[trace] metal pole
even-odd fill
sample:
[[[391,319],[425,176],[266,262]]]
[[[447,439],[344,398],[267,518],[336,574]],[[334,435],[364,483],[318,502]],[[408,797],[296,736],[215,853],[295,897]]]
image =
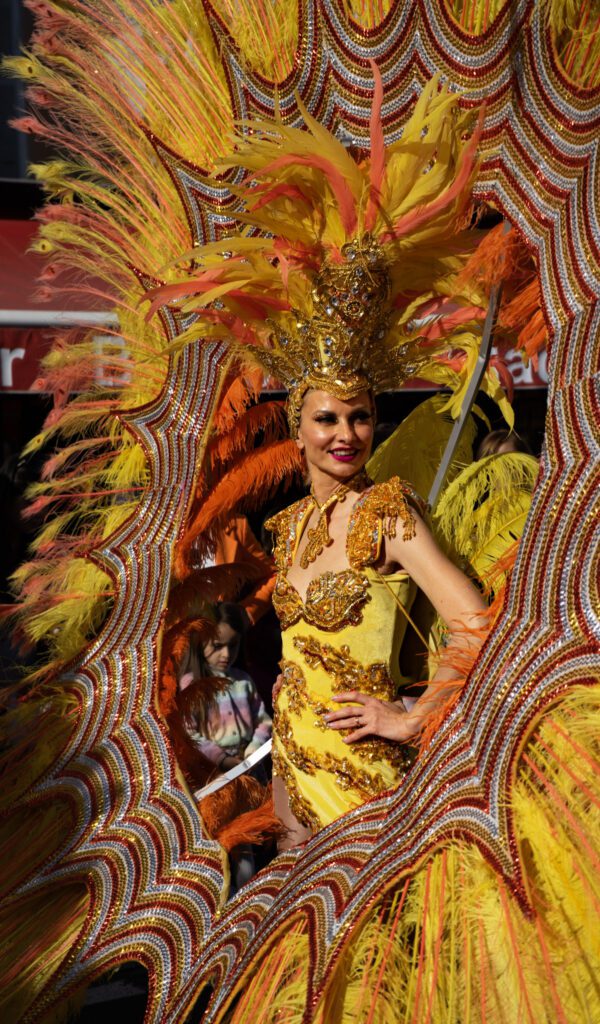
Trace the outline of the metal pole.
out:
[[[454,423],[428,497],[429,507],[433,509],[439,497],[446,476],[452,461],[464,427],[478,392],[480,384],[489,360],[489,356],[492,345],[494,327],[502,289],[500,285],[494,285],[492,289],[477,359],[461,408],[460,415]]]

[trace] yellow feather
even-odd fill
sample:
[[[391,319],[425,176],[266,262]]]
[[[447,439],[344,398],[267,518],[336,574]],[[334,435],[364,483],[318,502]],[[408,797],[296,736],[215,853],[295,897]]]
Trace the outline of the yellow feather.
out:
[[[366,467],[369,475],[375,482],[382,482],[396,475],[410,482],[421,497],[427,499],[453,424],[451,417],[443,410],[446,403],[442,395],[435,395],[417,406],[376,450]],[[473,419],[469,418],[462,435],[447,477],[448,484],[472,457],[472,445],[477,431]]]
[[[432,526],[437,537],[457,564],[470,564],[473,571],[485,582],[493,575],[494,566],[521,535],[539,468],[537,460],[531,456],[519,453],[490,456],[474,462],[463,470],[445,489],[432,515]]]

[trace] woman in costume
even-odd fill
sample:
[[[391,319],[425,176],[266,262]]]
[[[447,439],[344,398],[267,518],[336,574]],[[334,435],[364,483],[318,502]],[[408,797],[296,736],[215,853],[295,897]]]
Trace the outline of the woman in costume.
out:
[[[344,373],[335,368],[339,398],[320,388],[315,374],[291,403],[300,407],[297,444],[305,456],[311,479],[310,496],[281,512],[267,524],[276,534],[275,555],[279,574],[273,598],[283,632],[282,685],[277,698],[274,741],[275,809],[289,830],[282,848],[287,848],[369,798],[400,783],[410,761],[405,743],[420,731],[433,688],[454,678],[452,668],[440,666],[427,692],[407,714],[395,699],[399,685],[399,655],[416,583],[455,633],[464,625],[478,627],[485,605],[480,593],[440,551],[422,519],[423,505],[410,486],[397,478],[374,486],[364,472],[373,439],[374,404],[364,376]],[[331,701],[345,703],[339,711]]]
[[[275,122],[253,123],[254,137],[240,137],[236,153],[220,166],[247,171],[239,190],[246,204],[240,222],[251,226],[222,242],[198,248],[190,280],[150,293],[153,311],[166,301],[186,296],[186,309],[198,309],[198,321],[178,342],[226,336],[242,361],[257,363],[287,387],[289,427],[306,459],[312,485],[310,495],[270,520],[279,575],[273,600],[284,630],[283,679],[275,719],[276,808],[288,828],[287,844],[293,845],[365,800],[399,784],[409,763],[406,746],[440,698],[429,691],[408,714],[394,700],[400,683],[398,657],[416,585],[423,590],[449,628],[452,647],[462,626],[474,637],[486,605],[478,592],[436,547],[422,519],[423,505],[408,484],[395,477],[373,487],[363,471],[370,455],[374,424],[373,394],[397,386],[414,373],[452,382],[443,362],[450,346],[465,350],[476,345],[476,322],[486,304],[474,305],[475,288],[463,294],[455,278],[480,238],[468,230],[470,186],[476,163],[476,135],[468,137],[473,115],[458,115],[455,98],[434,81],[423,94],[400,143],[384,148],[380,113],[383,88],[376,65],[370,158],[360,163],[301,107],[309,132]],[[431,683],[435,689],[457,676],[445,662]]]

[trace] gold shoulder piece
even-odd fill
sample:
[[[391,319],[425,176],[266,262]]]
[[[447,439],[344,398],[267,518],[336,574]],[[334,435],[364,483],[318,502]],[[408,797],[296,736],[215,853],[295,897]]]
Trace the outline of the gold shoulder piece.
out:
[[[278,571],[282,572],[291,566],[298,525],[308,507],[312,502],[312,498],[308,496],[297,501],[287,508],[282,510],[269,518],[264,524],[265,528],[275,535],[275,540],[273,556]]]
[[[357,500],[350,519],[347,540],[347,552],[350,565],[356,569],[376,562],[380,556],[382,540],[384,536],[391,538],[396,536],[398,519],[402,524],[404,540],[410,540],[415,534],[415,521],[411,504],[422,514],[425,508],[424,504],[410,485],[398,477],[393,477],[388,481],[377,484],[368,490]]]

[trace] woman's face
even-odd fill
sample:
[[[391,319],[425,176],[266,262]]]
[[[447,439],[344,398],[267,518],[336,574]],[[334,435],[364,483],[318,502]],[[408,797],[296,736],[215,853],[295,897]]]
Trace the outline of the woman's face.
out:
[[[349,479],[362,469],[370,456],[374,429],[374,409],[370,392],[365,391],[353,398],[342,400],[320,390],[312,390],[307,393],[302,406],[298,439],[299,446],[304,452],[311,474],[318,471],[341,480]]]
[[[241,636],[229,624],[222,622],[217,624],[214,639],[205,643],[203,648],[205,660],[210,669],[218,673],[225,673],[235,660],[239,651]]]

